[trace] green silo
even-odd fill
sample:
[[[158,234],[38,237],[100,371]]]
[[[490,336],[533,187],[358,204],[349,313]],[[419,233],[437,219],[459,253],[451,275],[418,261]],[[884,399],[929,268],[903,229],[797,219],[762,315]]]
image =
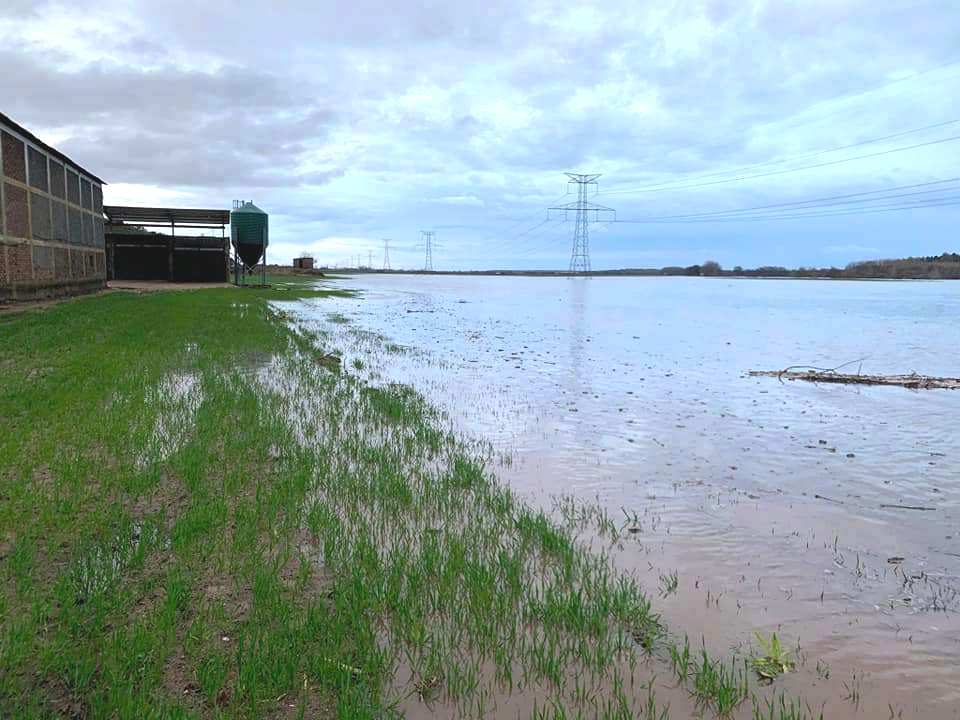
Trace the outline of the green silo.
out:
[[[255,266],[264,257],[266,248],[268,244],[268,215],[250,201],[234,201],[233,208],[230,218],[231,230],[231,241],[236,253],[248,268]]]

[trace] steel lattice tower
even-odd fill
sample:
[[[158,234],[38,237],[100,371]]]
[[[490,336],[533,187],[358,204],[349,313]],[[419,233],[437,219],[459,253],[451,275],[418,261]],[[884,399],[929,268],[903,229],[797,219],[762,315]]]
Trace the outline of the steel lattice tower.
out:
[[[425,251],[425,258],[424,271],[433,271],[432,252],[433,246],[435,242],[435,232],[431,231],[420,231],[420,239],[423,244]]]
[[[390,270],[389,246],[390,240],[388,239],[383,239],[384,250],[383,257],[383,263],[382,270]]]
[[[589,246],[589,224],[592,212],[595,223],[599,218],[600,213],[612,213],[615,221],[615,210],[588,201],[590,185],[594,187],[594,194],[596,194],[598,185],[596,181],[600,174],[588,174],[564,173],[569,177],[568,186],[574,184],[577,188],[577,201],[549,208],[548,211],[560,211],[564,213],[565,221],[570,211],[576,210],[576,218],[569,272],[573,273],[590,274],[591,266]]]

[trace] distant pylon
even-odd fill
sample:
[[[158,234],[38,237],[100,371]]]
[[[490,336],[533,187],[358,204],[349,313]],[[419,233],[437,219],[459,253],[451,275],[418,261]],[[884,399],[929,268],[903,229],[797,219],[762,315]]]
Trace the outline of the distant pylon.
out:
[[[425,258],[424,271],[433,271],[432,252],[433,246],[435,242],[435,232],[431,231],[420,231],[420,239],[424,246],[425,252]]]
[[[597,181],[601,174],[588,174],[564,173],[569,177],[568,186],[574,183],[577,187],[578,197],[576,201],[559,206],[551,207],[548,211],[562,211],[566,221],[569,211],[576,210],[576,218],[569,272],[587,274],[591,273],[591,265],[589,247],[589,231],[590,213],[594,213],[593,218],[597,222],[600,213],[612,213],[614,221],[616,217],[615,210],[588,201],[589,186],[597,187]]]
[[[368,250],[368,269],[372,269],[373,265],[372,264],[372,250]]]
[[[390,240],[388,239],[383,239],[384,248],[383,259],[383,263],[382,270],[390,270],[389,246]]]

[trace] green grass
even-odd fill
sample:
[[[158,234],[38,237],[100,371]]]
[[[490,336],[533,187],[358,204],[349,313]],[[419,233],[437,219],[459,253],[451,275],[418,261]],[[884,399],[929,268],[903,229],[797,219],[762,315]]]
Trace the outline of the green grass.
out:
[[[760,678],[771,681],[783,674],[791,671],[795,665],[792,656],[792,652],[788,649],[783,647],[776,633],[772,633],[769,638],[758,632],[755,636],[762,651],[751,658],[751,665]]]
[[[267,273],[266,278],[267,284],[275,287],[286,288],[308,289],[313,288],[327,281],[330,277],[326,275],[322,276],[306,274],[300,274],[292,273]]]
[[[439,715],[489,716],[502,695],[529,694],[537,717],[668,717],[668,705],[654,695],[653,672],[671,672],[704,709],[726,716],[750,695],[744,669],[683,649],[671,638],[636,579],[615,572],[607,555],[588,551],[568,526],[524,504],[495,478],[421,395],[405,385],[369,386],[331,360],[336,349],[271,300],[305,297],[319,303],[329,291],[301,289],[230,289],[136,295],[115,293],[0,319],[0,493],[0,717],[191,718],[288,716],[299,717],[380,718],[401,714],[412,703],[434,707]],[[582,509],[568,499],[560,508],[565,518],[595,525],[598,536],[615,539],[619,529],[602,509]],[[799,706],[783,700],[765,705],[754,696],[753,709],[795,719]]]

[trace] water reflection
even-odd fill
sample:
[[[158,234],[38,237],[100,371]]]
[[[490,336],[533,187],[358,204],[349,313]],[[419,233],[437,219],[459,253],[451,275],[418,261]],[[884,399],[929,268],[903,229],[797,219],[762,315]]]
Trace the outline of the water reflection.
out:
[[[570,328],[569,332],[570,346],[569,360],[571,373],[571,381],[568,387],[568,391],[573,392],[580,390],[583,394],[592,393],[590,368],[585,361],[586,318],[587,296],[590,280],[585,278],[570,278],[568,283],[569,289]]]

